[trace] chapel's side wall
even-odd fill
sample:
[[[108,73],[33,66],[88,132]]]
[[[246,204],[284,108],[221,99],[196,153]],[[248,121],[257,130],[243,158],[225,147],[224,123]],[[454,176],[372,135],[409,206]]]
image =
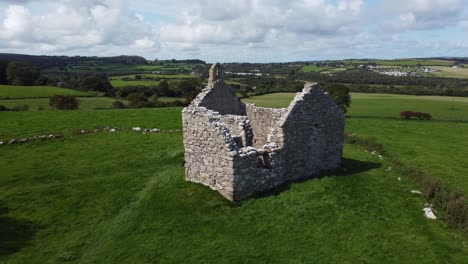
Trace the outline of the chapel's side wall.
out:
[[[222,125],[217,126],[213,120],[217,120],[216,115],[211,111],[201,108],[188,107],[184,109],[182,114],[183,128],[183,140],[185,151],[185,170],[186,180],[203,184],[219,192],[229,200],[233,200],[233,156],[229,155],[236,145],[230,138],[229,134],[226,127]]]
[[[286,169],[287,165],[283,155],[279,152],[273,151],[266,154],[261,154],[254,152],[243,156],[239,155],[234,158],[234,200],[237,201],[245,199],[255,194],[263,193],[283,184],[289,180]],[[259,162],[259,159],[263,159],[267,158],[270,166],[267,168],[258,166]]]
[[[287,109],[278,109],[257,107],[253,104],[246,104],[246,112],[248,119],[249,119],[253,134],[253,146],[259,148],[266,144],[275,142],[279,144],[281,140],[279,139],[281,132],[279,128],[279,122],[285,113]]]
[[[341,162],[344,133],[344,115],[329,95],[325,93],[318,85],[313,85],[305,88],[305,92],[297,96],[290,105],[288,115],[284,118],[282,126],[284,139],[284,147],[283,151],[284,157],[288,166],[288,172],[292,180],[308,177],[319,174],[324,171],[333,170],[339,167]]]

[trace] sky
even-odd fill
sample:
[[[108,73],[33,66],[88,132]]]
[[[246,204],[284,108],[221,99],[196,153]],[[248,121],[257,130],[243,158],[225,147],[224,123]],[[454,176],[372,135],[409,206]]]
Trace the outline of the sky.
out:
[[[275,62],[359,58],[378,58],[382,59],[449,56],[468,57],[468,0],[225,0],[77,0],[0,0],[0,53],[15,53],[41,55],[68,55],[97,56],[138,55],[150,59],[200,59],[210,62]]]

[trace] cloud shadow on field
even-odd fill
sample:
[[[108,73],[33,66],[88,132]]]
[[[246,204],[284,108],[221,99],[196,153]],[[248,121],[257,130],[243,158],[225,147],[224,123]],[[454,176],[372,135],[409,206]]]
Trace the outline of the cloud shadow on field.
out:
[[[4,215],[9,212],[9,209],[0,202],[0,258],[13,254],[20,251],[21,249],[30,244],[30,242],[36,233],[38,229],[37,225],[30,221],[19,219]]]

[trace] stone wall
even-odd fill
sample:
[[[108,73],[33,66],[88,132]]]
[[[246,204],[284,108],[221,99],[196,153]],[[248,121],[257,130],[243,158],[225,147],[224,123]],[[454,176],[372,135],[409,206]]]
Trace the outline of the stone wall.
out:
[[[207,87],[202,91],[192,103],[193,106],[200,107],[204,107],[208,109],[216,111],[223,115],[227,114],[240,115],[245,115],[245,105],[241,102],[239,98],[235,96],[234,92],[220,80],[212,83],[209,83]]]
[[[280,126],[282,128],[285,157],[292,179],[302,178],[313,175],[318,175],[322,172],[338,168],[341,162],[344,133],[344,115],[331,98],[317,85],[311,84],[295,97],[288,109],[288,113],[284,116]]]
[[[251,122],[252,132],[254,136],[253,143],[252,141],[254,147],[261,147],[266,144],[274,142],[279,143],[277,138],[279,123],[281,119],[284,115],[286,113],[286,109],[278,109],[257,107],[253,104],[246,104],[246,114],[248,118]]]
[[[234,141],[229,132],[228,128],[220,121],[220,116],[217,112],[201,108],[196,108],[188,107],[183,110],[182,116],[184,141],[185,151],[184,155],[185,159],[185,174],[187,180],[204,184],[215,190],[219,191],[223,196],[230,200],[233,200],[233,155],[238,152],[229,153],[237,148]]]
[[[182,113],[184,139],[186,180],[204,184],[217,191],[230,200],[240,200],[245,199],[257,193],[267,191],[288,181],[314,176],[324,171],[335,169],[340,166],[344,134],[344,115],[329,96],[317,84],[307,84],[302,92],[298,94],[287,109],[259,108],[252,104],[244,105],[223,81],[219,66],[211,68],[209,84]]]

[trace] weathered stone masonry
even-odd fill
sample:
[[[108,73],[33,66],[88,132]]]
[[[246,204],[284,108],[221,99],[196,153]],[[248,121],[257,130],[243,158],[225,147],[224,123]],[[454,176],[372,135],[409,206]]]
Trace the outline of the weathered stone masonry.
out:
[[[302,92],[298,93],[287,109],[258,108],[253,104],[243,104],[224,82],[224,74],[219,64],[214,64],[210,70],[209,83],[191,104],[182,111],[185,154],[185,171],[187,180],[204,184],[217,191],[229,200],[236,201],[244,199],[254,194],[268,190],[289,181],[318,175],[322,172],[338,168],[341,162],[344,133],[344,115],[326,92],[316,84],[306,84]]]

